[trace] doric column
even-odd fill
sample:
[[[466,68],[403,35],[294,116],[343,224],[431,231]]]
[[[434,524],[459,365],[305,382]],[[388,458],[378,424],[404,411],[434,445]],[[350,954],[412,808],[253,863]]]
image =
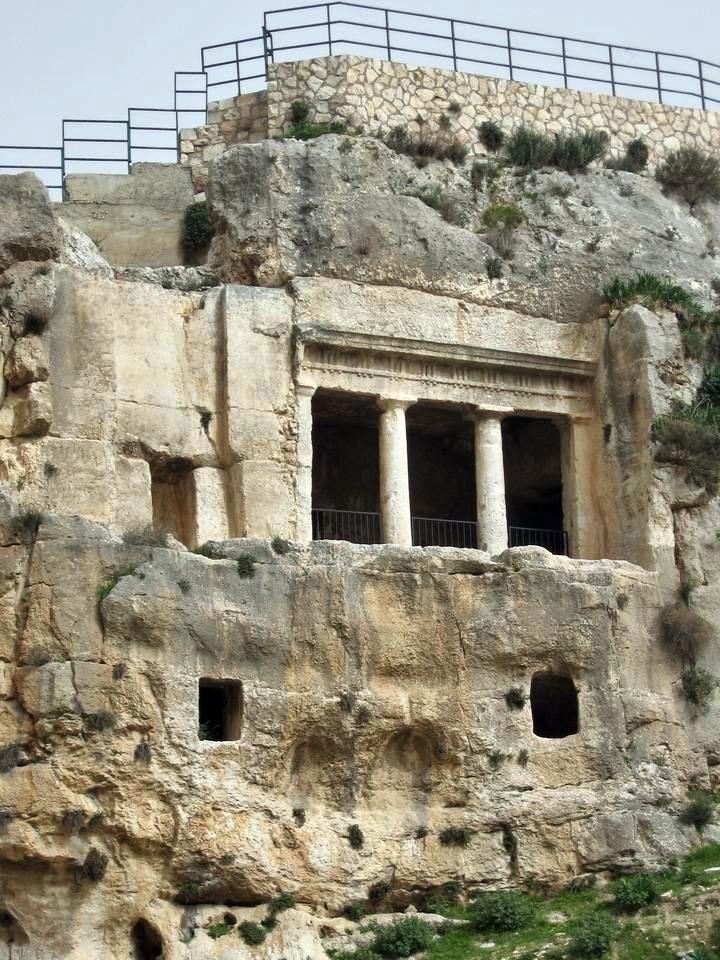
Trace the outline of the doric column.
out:
[[[313,385],[300,384],[296,386],[297,432],[296,512],[295,539],[299,542],[312,542],[312,473],[313,459],[312,436],[312,399],[317,387]]]
[[[508,548],[508,538],[501,422],[502,415],[512,411],[508,410],[477,409],[474,413],[473,418],[475,422],[475,460],[478,544],[478,548],[494,555]]]
[[[404,546],[412,546],[412,530],[410,505],[406,425],[405,412],[413,401],[382,398],[377,402],[381,410],[379,437],[380,483],[380,499],[384,538],[384,542]]]

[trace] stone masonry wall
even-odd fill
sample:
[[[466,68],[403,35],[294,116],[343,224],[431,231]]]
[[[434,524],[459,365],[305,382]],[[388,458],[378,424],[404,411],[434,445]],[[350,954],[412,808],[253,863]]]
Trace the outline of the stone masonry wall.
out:
[[[227,146],[243,143],[255,143],[266,139],[268,123],[267,104],[267,90],[263,90],[209,103],[207,123],[198,127],[181,130],[181,163],[191,166],[196,193],[204,190],[209,162],[226,151]]]
[[[478,154],[484,149],[477,141],[476,127],[484,120],[496,120],[508,132],[522,124],[535,125],[550,133],[571,129],[604,129],[611,135],[611,153],[621,156],[631,139],[641,137],[651,149],[651,162],[660,160],[668,151],[684,145],[720,150],[720,114],[575,90],[543,86],[425,67],[420,68],[361,57],[341,55],[272,66],[268,92],[268,137],[284,134],[289,104],[298,99],[309,102],[314,120],[345,119],[351,128],[360,126],[369,134],[404,123],[412,124],[419,115],[431,123],[450,109],[453,131]]]
[[[477,137],[477,126],[486,119],[498,121],[507,133],[521,124],[535,125],[551,133],[575,128],[607,130],[611,137],[611,155],[620,157],[631,140],[640,137],[650,146],[652,165],[683,144],[711,150],[720,150],[720,113],[566,89],[536,85],[426,67],[413,68],[408,65],[345,55],[271,65],[267,91],[256,92],[210,104],[207,125],[181,132],[182,162],[193,166],[196,190],[203,191],[209,162],[223,153],[227,146],[286,135],[290,103],[298,99],[310,103],[312,120],[344,119],[350,128],[374,134],[404,123],[415,129],[418,116],[433,124],[450,111],[452,131],[477,154],[485,152]]]

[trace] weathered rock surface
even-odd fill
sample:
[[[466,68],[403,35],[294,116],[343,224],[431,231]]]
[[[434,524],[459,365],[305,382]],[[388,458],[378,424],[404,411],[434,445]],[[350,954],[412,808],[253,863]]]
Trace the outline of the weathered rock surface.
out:
[[[46,190],[40,179],[30,172],[16,175],[0,175],[0,273],[14,262],[28,260],[41,261],[58,258],[61,247],[61,232]]]
[[[587,321],[598,315],[600,286],[614,276],[649,271],[684,284],[703,299],[710,296],[710,281],[719,273],[714,251],[720,247],[720,218],[714,205],[692,212],[684,201],[662,195],[659,184],[647,176],[598,170],[574,177],[551,170],[520,176],[508,170],[489,188],[474,191],[470,182],[470,160],[460,170],[448,162],[433,161],[423,170],[374,139],[328,135],[307,143],[290,140],[241,145],[227,151],[212,165],[207,193],[219,228],[210,257],[226,280],[268,286],[284,284],[291,276],[315,275],[402,286],[560,320]],[[482,214],[494,203],[515,203],[526,221],[513,232],[511,259],[504,264],[502,279],[489,280],[485,262],[496,255],[492,231],[483,225]],[[451,223],[412,194],[435,192],[447,197],[458,225]]]

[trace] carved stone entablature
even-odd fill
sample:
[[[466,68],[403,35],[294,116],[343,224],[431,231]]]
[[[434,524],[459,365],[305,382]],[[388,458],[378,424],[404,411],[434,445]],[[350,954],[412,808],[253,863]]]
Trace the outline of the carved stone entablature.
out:
[[[530,412],[557,413],[581,417],[590,415],[596,366],[591,361],[515,353],[510,351],[342,332],[314,328],[302,332],[298,347],[302,380],[320,387],[389,396],[397,395],[478,405],[499,404]]]

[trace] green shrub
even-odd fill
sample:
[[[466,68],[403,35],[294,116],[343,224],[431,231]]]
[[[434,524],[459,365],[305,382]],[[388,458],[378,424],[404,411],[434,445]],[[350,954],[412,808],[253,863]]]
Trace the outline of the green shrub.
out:
[[[86,857],[80,870],[81,877],[92,882],[98,882],[102,880],[106,873],[109,861],[108,857],[95,848],[91,848]]]
[[[449,223],[457,226],[463,224],[463,218],[462,213],[455,200],[438,186],[431,189],[426,188],[407,195],[420,200],[426,205],[435,210]]]
[[[214,229],[210,219],[209,207],[207,201],[198,201],[190,204],[186,209],[184,217],[183,236],[183,245],[188,252],[198,252],[206,249],[213,237]]]
[[[182,578],[176,582],[179,589],[183,595],[187,595],[191,590],[191,582],[186,578]]]
[[[518,128],[509,138],[507,144],[507,151],[511,163],[516,166],[535,169],[551,165],[554,149],[554,142],[552,138],[538,131],[523,125]]]
[[[570,946],[570,952],[572,956],[587,957],[605,956],[610,950],[617,933],[617,925],[613,917],[606,913],[597,912],[587,916],[581,920],[577,927]]]
[[[444,846],[454,846],[467,847],[472,837],[472,832],[469,828],[450,827],[443,830],[439,835],[440,843]]]
[[[255,564],[252,556],[247,553],[242,553],[238,556],[236,565],[238,576],[242,578],[253,578],[255,571]]]
[[[112,712],[105,710],[86,714],[84,718],[87,729],[96,732],[102,732],[114,728],[116,724],[116,717]]]
[[[288,891],[286,891],[271,899],[269,906],[270,911],[276,914],[288,909],[294,908],[296,904],[295,895]]]
[[[514,204],[500,203],[493,204],[484,211],[482,217],[482,224],[489,229],[493,229],[502,226],[511,230],[519,226],[524,220],[524,215],[521,209]]]
[[[624,169],[628,172],[639,173],[647,167],[649,156],[649,148],[642,139],[636,139],[631,141],[627,148],[624,160]]]
[[[19,536],[24,540],[34,540],[43,521],[43,514],[39,511],[32,509],[27,509],[18,514],[13,521],[14,526],[17,531]]]
[[[488,120],[481,123],[478,128],[478,132],[480,141],[485,148],[492,152],[497,152],[501,147],[505,140],[505,135],[500,126],[497,122]]]
[[[522,710],[525,706],[526,702],[526,698],[521,688],[517,687],[510,688],[505,695],[505,701],[509,709],[514,710]]]
[[[714,496],[720,488],[720,423],[716,423],[712,411],[706,408],[677,403],[673,407],[670,415],[658,418],[652,424],[652,439],[656,443],[655,458],[658,462],[670,463],[686,468],[689,483],[705,488],[709,496]]]
[[[684,358],[702,360],[705,355],[705,338],[701,330],[691,327],[686,324],[681,322],[679,325]]]
[[[701,791],[693,791],[691,795],[690,799],[680,815],[680,821],[684,824],[690,826],[694,826],[699,833],[713,820],[715,810],[715,806],[712,797],[706,793]]]
[[[468,151],[467,147],[455,136],[448,132],[447,125],[438,131],[431,131],[426,123],[418,118],[420,130],[417,135],[411,134],[406,127],[400,126],[393,128],[384,140],[387,147],[397,153],[411,157],[420,168],[426,166],[430,159],[449,160],[459,166],[465,161]]]
[[[499,257],[488,257],[485,262],[486,270],[489,279],[498,279],[502,277],[503,273],[503,259]]]
[[[286,555],[290,549],[290,545],[288,541],[276,535],[272,540],[271,544],[273,551],[278,555]]]
[[[479,932],[492,931],[515,931],[531,925],[537,918],[536,911],[530,900],[524,895],[516,891],[504,891],[495,891],[481,892],[475,895],[471,909],[471,922],[473,929]]]
[[[699,707],[703,712],[707,711],[712,697],[718,685],[717,678],[707,670],[692,663],[681,673],[681,681],[684,695],[688,701]]]
[[[379,881],[372,885],[368,890],[368,899],[373,903],[378,903],[384,900],[389,895],[391,888],[390,884],[386,881]]]
[[[102,582],[96,588],[96,594],[98,601],[104,600],[117,585],[121,579],[127,576],[137,576],[142,580],[145,575],[137,573],[137,564],[131,563],[111,576],[108,580]]]
[[[244,921],[239,924],[238,929],[241,937],[246,944],[251,945],[259,945],[263,943],[267,935],[267,931],[260,924],[250,921]]]
[[[332,956],[334,960],[380,960],[380,956],[369,947],[361,947],[353,951],[333,951]]]
[[[292,812],[293,818],[295,819],[297,827],[302,827],[306,821],[306,814],[304,808],[293,808]]]
[[[271,912],[271,913],[260,921],[262,927],[269,931],[274,930],[278,922],[276,914]]]
[[[609,143],[609,135],[604,131],[586,131],[576,133],[556,135],[552,155],[551,164],[571,174],[586,169],[589,164],[602,158],[607,151]]]
[[[350,845],[352,849],[361,849],[364,844],[364,834],[360,827],[356,824],[352,824],[348,830],[348,837]]]
[[[291,103],[289,112],[290,114],[290,119],[293,124],[302,124],[308,119],[310,108],[308,102],[297,100]]]
[[[701,404],[705,404],[714,407],[720,407],[720,365],[714,365],[704,369],[702,381],[696,396],[696,401]]]
[[[361,921],[367,914],[367,910],[364,904],[360,901],[355,901],[344,908],[344,914],[351,920],[357,922]]]
[[[682,147],[677,150],[670,152],[664,162],[659,165],[656,172],[656,179],[670,192],[678,193],[692,206],[703,200],[720,200],[720,161],[714,156],[692,147]]]
[[[233,929],[232,925],[224,923],[215,923],[209,925],[206,929],[208,936],[212,939],[217,939],[230,933]]]
[[[428,948],[433,940],[433,931],[429,924],[415,917],[411,917],[378,929],[374,941],[370,947],[373,952],[387,958],[405,958]]]
[[[658,900],[660,892],[658,884],[655,878],[645,875],[623,878],[618,881],[615,888],[614,905],[618,910],[625,912],[634,912]]]
[[[343,134],[347,132],[346,124],[342,121],[337,120],[326,122],[311,122],[306,120],[301,122],[291,124],[288,135],[289,137],[303,141],[307,141],[312,140],[327,134]]]
[[[661,613],[661,624],[663,640],[669,645],[681,656],[694,658],[700,649],[713,639],[714,631],[712,626],[707,620],[685,605],[680,604],[666,606]]]
[[[15,743],[0,747],[0,773],[4,773],[8,772],[19,765],[21,750],[21,744]]]
[[[715,314],[706,311],[698,301],[682,287],[667,279],[663,279],[649,273],[637,273],[633,277],[627,278],[614,277],[602,290],[603,300],[615,309],[637,301],[650,309],[664,307],[675,312],[679,317],[692,325],[701,329],[717,320]]]

